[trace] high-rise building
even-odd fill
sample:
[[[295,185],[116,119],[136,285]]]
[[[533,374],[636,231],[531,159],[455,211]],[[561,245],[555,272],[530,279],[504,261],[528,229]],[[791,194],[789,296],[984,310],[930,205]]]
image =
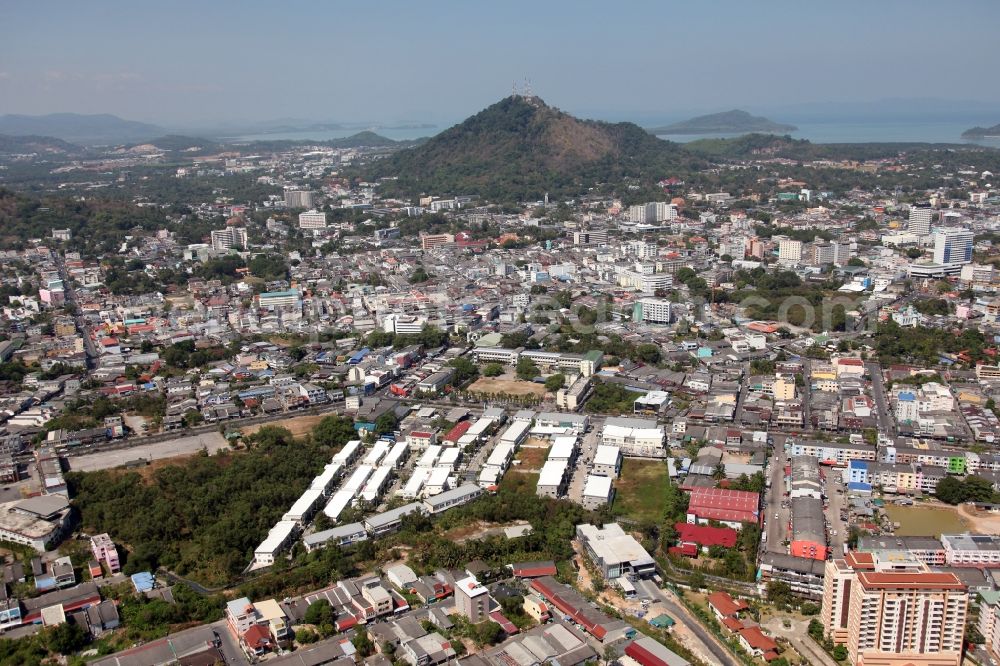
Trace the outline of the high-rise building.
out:
[[[922,205],[915,205],[910,207],[908,220],[909,226],[909,231],[914,234],[924,236],[929,235],[934,211],[929,205],[924,204]]]
[[[300,229],[325,229],[327,225],[326,217],[326,213],[314,210],[310,210],[299,214],[298,220]]]
[[[231,249],[244,250],[247,248],[247,233],[244,227],[229,226],[223,229],[215,230],[211,230],[211,243],[214,250],[219,251],[226,251]]]
[[[938,264],[964,264],[971,263],[973,254],[974,235],[971,231],[958,229],[940,231],[934,234],[934,261]]]
[[[779,239],[778,246],[779,253],[778,257],[780,262],[787,263],[798,263],[802,261],[802,251],[803,245],[802,241],[787,238]]]
[[[851,257],[851,245],[847,243],[843,243],[835,241],[831,243],[834,253],[834,263],[838,265],[846,265],[849,261]]]
[[[670,301],[656,298],[643,298],[636,301],[633,310],[633,321],[640,323],[665,324],[671,323],[672,305]]]
[[[874,665],[883,666],[957,666],[961,665],[968,599],[968,589],[954,573],[931,571],[927,565],[917,560],[881,560],[878,554],[850,552],[845,558],[828,561],[825,568],[823,602],[821,616],[825,632],[834,642],[846,645],[851,662],[856,666]]]
[[[476,624],[488,618],[490,605],[490,596],[488,590],[478,582],[475,577],[470,576],[456,582],[455,591],[456,611],[467,618],[471,624]]]
[[[836,254],[834,246],[829,243],[817,243],[812,246],[812,256],[811,263],[816,266],[820,266],[834,263]]]
[[[300,208],[311,209],[314,204],[314,196],[313,191],[296,189],[286,189],[284,192],[285,203],[288,208]]]
[[[644,205],[631,205],[628,210],[628,217],[630,223],[644,224],[648,222],[647,213],[647,207]]]

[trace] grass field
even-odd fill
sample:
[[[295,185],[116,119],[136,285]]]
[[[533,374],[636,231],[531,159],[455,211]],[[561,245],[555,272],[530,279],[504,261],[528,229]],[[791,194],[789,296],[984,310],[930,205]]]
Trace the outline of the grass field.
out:
[[[550,447],[546,446],[540,447],[528,447],[522,445],[515,457],[516,460],[520,461],[520,465],[516,467],[522,471],[535,470],[540,470],[547,458]]]
[[[505,393],[511,395],[535,395],[540,397],[544,395],[546,391],[544,385],[538,384],[533,382],[514,379],[505,379],[481,377],[468,388],[468,392],[488,394],[498,394]]]
[[[670,483],[666,465],[658,461],[634,459],[624,459],[620,477],[615,483],[616,490],[612,513],[638,521],[659,521],[663,516],[666,499],[666,489]]]
[[[302,437],[310,433],[315,426],[328,415],[305,415],[277,421],[270,422],[262,424],[256,424],[240,429],[244,435],[251,435],[257,432],[261,427],[268,426],[282,427],[288,429],[294,437]]]
[[[968,524],[959,514],[950,508],[923,506],[905,506],[887,505],[884,510],[893,522],[901,524],[894,534],[901,536],[929,536],[938,537],[943,533],[965,532],[969,529]]]

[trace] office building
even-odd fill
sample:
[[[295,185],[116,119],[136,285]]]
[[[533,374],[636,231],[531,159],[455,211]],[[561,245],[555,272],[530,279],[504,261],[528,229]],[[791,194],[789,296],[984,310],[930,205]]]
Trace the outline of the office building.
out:
[[[582,230],[580,231],[575,231],[573,236],[574,240],[574,245],[583,246],[593,246],[606,245],[608,242],[608,230]]]
[[[213,249],[220,252],[231,250],[245,250],[247,247],[247,230],[243,227],[229,226],[225,228],[211,231],[211,244]]]
[[[609,523],[602,528],[588,524],[577,525],[576,535],[588,556],[607,581],[624,576],[630,579],[646,578],[655,574],[655,561],[634,537],[625,533],[617,523]]]
[[[310,210],[299,214],[299,228],[309,230],[326,229],[327,225],[326,217],[326,213],[314,210]]]
[[[310,209],[313,207],[314,197],[313,191],[292,189],[287,189],[284,193],[285,205],[289,208],[301,208]]]
[[[934,234],[934,263],[942,265],[971,264],[973,254],[974,234],[969,230],[942,230]]]
[[[926,564],[913,559],[881,560],[877,554],[849,552],[845,558],[836,558],[826,563],[823,602],[821,616],[825,632],[835,643],[846,644],[850,661],[857,666],[960,666],[969,594],[966,585],[953,573],[931,572]]]
[[[910,233],[920,236],[925,236],[930,235],[931,224],[933,216],[933,211],[929,205],[915,205],[910,208],[908,221]]]

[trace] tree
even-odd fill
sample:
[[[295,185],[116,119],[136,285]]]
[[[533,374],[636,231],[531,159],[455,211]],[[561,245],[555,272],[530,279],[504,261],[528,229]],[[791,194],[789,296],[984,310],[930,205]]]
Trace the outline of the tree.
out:
[[[46,629],[44,640],[47,647],[53,652],[65,655],[73,654],[86,645],[88,636],[82,627],[74,623],[66,622]]]
[[[521,356],[518,361],[516,367],[516,373],[519,379],[531,381],[533,379],[538,375],[539,371],[538,367],[530,358]]]
[[[490,363],[483,368],[482,374],[486,377],[495,377],[499,376],[503,374],[504,370],[503,366],[497,363]]]
[[[481,647],[496,643],[502,635],[502,628],[498,623],[488,620],[472,626],[471,631],[471,637],[477,646]]]
[[[767,597],[769,602],[778,605],[788,605],[792,603],[793,597],[791,586],[783,581],[770,581],[767,586]]]
[[[333,624],[336,619],[333,609],[329,601],[325,599],[319,599],[308,606],[303,620],[308,624],[319,626],[327,624]]]
[[[334,413],[324,418],[313,428],[312,433],[313,440],[320,445],[339,448],[356,437],[356,433],[352,421]]]
[[[565,375],[558,373],[547,378],[545,382],[546,391],[555,392],[564,387],[565,383]]]
[[[476,365],[467,358],[461,357],[453,360],[450,364],[454,369],[454,374],[452,379],[452,383],[459,386],[464,384],[473,379],[478,375],[478,369]]]
[[[661,352],[659,346],[651,343],[644,343],[635,348],[636,358],[644,363],[651,364],[657,364],[661,359]]]
[[[846,660],[848,657],[848,651],[846,646],[842,644],[839,644],[834,647],[832,651],[832,655],[834,659],[841,662]]]
[[[398,426],[398,418],[391,412],[386,412],[378,417],[375,422],[375,429],[374,434],[377,436],[388,433],[394,432]]]
[[[688,580],[689,585],[695,590],[699,590],[706,587],[706,579],[704,574],[699,570],[695,570],[690,576]]]
[[[373,654],[375,650],[374,644],[364,628],[359,627],[351,641],[357,651],[362,658],[367,657]]]

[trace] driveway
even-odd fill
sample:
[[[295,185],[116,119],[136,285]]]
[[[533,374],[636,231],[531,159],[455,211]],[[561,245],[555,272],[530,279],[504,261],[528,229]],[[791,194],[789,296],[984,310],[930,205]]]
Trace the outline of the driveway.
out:
[[[808,621],[788,618],[774,617],[762,625],[766,629],[773,635],[788,640],[796,651],[814,666],[840,666],[808,636]],[[784,624],[785,619],[789,620],[790,626],[786,628]]]

